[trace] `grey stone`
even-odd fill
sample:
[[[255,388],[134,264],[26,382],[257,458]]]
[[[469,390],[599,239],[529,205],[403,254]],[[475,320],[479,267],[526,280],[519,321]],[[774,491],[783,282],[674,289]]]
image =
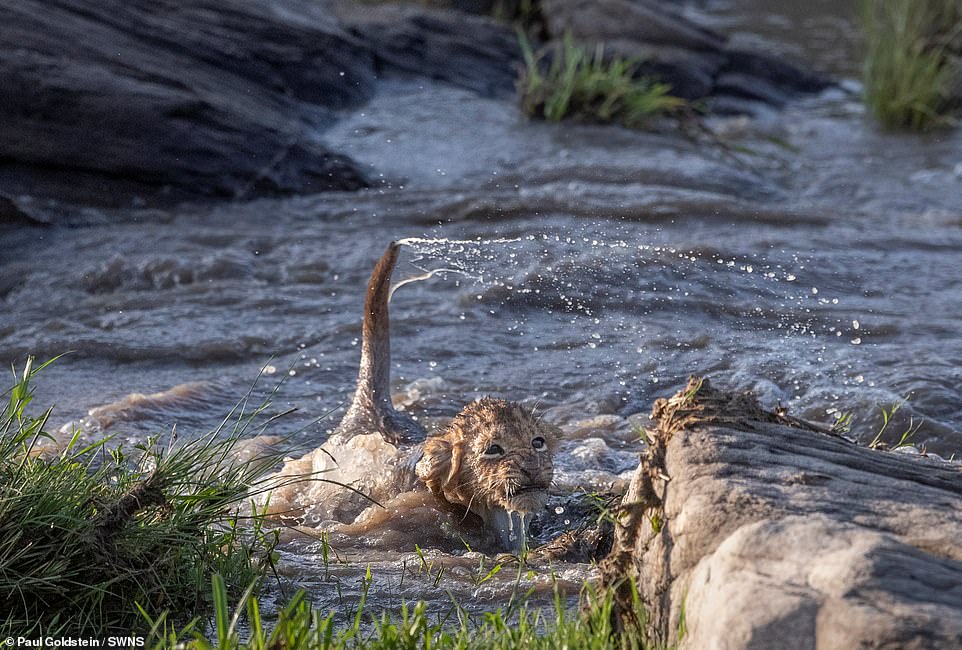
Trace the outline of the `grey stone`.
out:
[[[568,34],[577,42],[591,46],[604,42],[608,54],[639,60],[638,74],[653,76],[669,84],[676,95],[691,100],[709,97],[734,98],[726,107],[742,107],[747,112],[754,112],[748,101],[764,105],[781,106],[791,97],[801,93],[818,92],[831,84],[824,75],[767,54],[731,47],[725,36],[695,23],[671,7],[653,0],[542,0],[542,10],[549,35],[556,40]]]
[[[698,26],[661,4],[635,0],[542,0],[542,10],[549,33],[556,37],[563,36],[567,31],[579,40],[604,41],[627,38],[638,42],[714,52],[724,47],[724,36]]]
[[[115,180],[123,180],[125,196],[156,193],[241,197],[251,195],[361,188],[367,182],[352,161],[322,146],[314,133],[332,120],[330,111],[359,102],[369,94],[374,77],[372,54],[310,0],[200,0],[186,4],[172,0],[20,0],[0,5],[0,104],[5,118],[0,122],[0,148],[4,153],[0,176],[11,191],[43,194],[43,185],[50,184],[52,194],[108,205],[117,201]]]
[[[945,648],[962,646],[962,470],[958,465],[863,448],[786,415],[763,411],[753,397],[719,392],[705,382],[694,381],[685,392],[656,403],[653,416],[660,424],[625,497],[625,515],[616,531],[615,549],[602,566],[604,577],[613,584],[624,575],[634,575],[649,615],[647,631],[653,643],[686,648],[826,648],[871,647]]]
[[[504,97],[512,95],[522,56],[517,36],[511,27],[486,16],[473,16],[455,11],[396,5],[360,6],[350,2],[350,7],[340,7],[339,12],[347,29],[375,52],[377,68],[383,72],[404,73],[439,80],[474,91],[482,95]]]

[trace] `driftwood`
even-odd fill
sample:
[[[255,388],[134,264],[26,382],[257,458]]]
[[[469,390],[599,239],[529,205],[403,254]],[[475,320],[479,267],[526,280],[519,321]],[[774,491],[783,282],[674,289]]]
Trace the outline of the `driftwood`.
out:
[[[613,552],[602,565],[603,576],[630,597],[623,576],[632,575],[648,612],[647,633],[654,644],[690,648],[818,648],[892,647],[907,648],[962,647],[962,472],[957,465],[862,448],[780,414],[765,412],[751,396],[722,393],[695,378],[684,392],[655,404],[653,418],[660,424],[627,492]]]

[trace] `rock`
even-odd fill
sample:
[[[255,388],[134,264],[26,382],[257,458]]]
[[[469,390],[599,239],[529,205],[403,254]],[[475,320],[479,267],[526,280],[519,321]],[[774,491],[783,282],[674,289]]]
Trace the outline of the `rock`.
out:
[[[615,414],[597,415],[582,419],[563,427],[566,440],[582,440],[586,438],[593,437],[603,434],[607,437],[616,430],[624,426],[626,422],[625,418]]]
[[[15,199],[0,194],[0,225],[34,226],[47,225],[42,221],[35,219],[28,210],[24,210]],[[3,295],[3,290],[0,288],[0,295]]]
[[[725,39],[721,35],[698,26],[661,4],[640,0],[542,0],[542,9],[548,32],[554,37],[558,38],[569,32],[578,40],[601,42],[619,39],[628,39],[641,43],[670,46],[699,51],[718,52],[724,45]]]
[[[614,394],[600,395],[587,395],[579,392],[571,397],[568,402],[548,408],[540,416],[545,422],[561,426],[571,425],[576,422],[583,420],[587,416],[593,417],[597,416],[612,415],[617,413],[620,403],[618,396]]]
[[[542,11],[549,36],[558,39],[569,33],[577,42],[592,46],[604,42],[607,54],[641,61],[637,74],[653,76],[671,85],[673,94],[691,100],[713,97],[737,99],[743,102],[718,102],[720,107],[749,108],[744,99],[768,105],[781,106],[795,94],[821,91],[831,83],[826,77],[766,54],[729,47],[726,37],[691,21],[672,8],[653,0],[542,0]]]
[[[608,55],[625,59],[635,59],[640,61],[637,74],[654,77],[670,83],[674,95],[691,100],[707,97],[715,91],[716,79],[727,60],[721,53],[688,50],[680,47],[647,45],[631,39],[621,38],[605,42],[605,50]]]
[[[352,2],[338,10],[351,34],[370,46],[376,56],[378,68],[384,72],[406,73],[447,82],[476,92],[483,95],[504,97],[512,95],[522,56],[518,39],[512,28],[489,17],[466,15],[459,12],[390,5],[360,6]]]
[[[694,378],[688,388],[669,400],[658,400],[653,411],[659,426],[626,494],[613,552],[602,564],[603,579],[626,590],[620,578],[632,574],[648,613],[647,634],[656,646],[743,648],[958,647],[962,644],[962,489],[962,468],[956,465],[862,448],[787,416],[763,411],[752,396],[725,394]]]
[[[199,0],[195,2],[128,0],[25,0],[0,5],[0,98],[5,110],[0,126],[0,148],[4,153],[0,176],[5,188],[43,196],[45,184],[51,187],[50,195],[109,205],[129,201],[131,194],[234,196],[359,189],[367,183],[355,163],[321,145],[316,133],[332,120],[332,110],[355,104],[369,96],[374,78],[373,55],[311,0]]]

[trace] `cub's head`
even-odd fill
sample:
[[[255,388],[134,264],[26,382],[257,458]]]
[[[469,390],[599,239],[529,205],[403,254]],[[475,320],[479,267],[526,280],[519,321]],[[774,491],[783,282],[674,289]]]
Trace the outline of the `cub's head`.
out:
[[[561,433],[554,427],[539,421],[527,410],[516,403],[485,397],[466,406],[440,436],[431,437],[424,443],[424,454],[416,469],[418,475],[432,491],[449,502],[459,504],[482,517],[487,526],[503,518],[503,513],[530,513],[543,507],[553,475],[553,451]]]

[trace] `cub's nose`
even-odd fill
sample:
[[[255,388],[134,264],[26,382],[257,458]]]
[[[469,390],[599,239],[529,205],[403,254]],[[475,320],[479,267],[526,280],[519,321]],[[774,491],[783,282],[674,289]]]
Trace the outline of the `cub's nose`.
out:
[[[533,459],[524,459],[519,465],[519,469],[522,475],[527,479],[532,479],[543,471],[545,464],[540,459],[537,458]]]

